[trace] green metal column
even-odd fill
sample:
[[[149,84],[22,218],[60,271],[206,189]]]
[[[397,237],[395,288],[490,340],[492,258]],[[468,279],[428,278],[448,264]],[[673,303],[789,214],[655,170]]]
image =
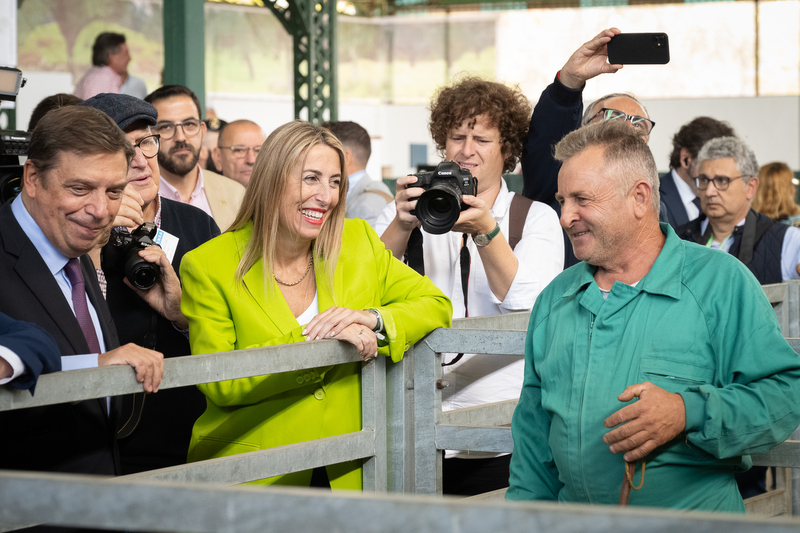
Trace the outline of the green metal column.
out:
[[[281,7],[278,2],[265,1],[265,6],[272,10],[287,31],[293,38],[293,62],[295,118],[302,118],[314,123],[338,119],[337,61],[336,44],[336,0],[289,0],[288,7]]]
[[[191,89],[199,98],[204,114],[205,110],[205,40],[204,5],[203,0],[164,0],[163,5],[164,61],[163,83],[183,85]]]

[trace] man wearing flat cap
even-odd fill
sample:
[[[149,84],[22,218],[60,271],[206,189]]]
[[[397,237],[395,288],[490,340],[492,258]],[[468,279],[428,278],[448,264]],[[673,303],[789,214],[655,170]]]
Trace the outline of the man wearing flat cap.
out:
[[[86,100],[83,104],[103,111],[115,121],[136,149],[128,171],[128,182],[122,204],[113,225],[112,235],[126,236],[145,223],[152,223],[159,229],[155,239],[159,246],[150,246],[138,252],[143,259],[158,266],[160,273],[159,280],[152,288],[145,290],[134,288],[126,277],[123,261],[109,262],[115,250],[114,238],[102,248],[103,262],[100,261],[100,247],[93,255],[99,278],[106,280],[108,306],[116,323],[121,342],[130,342],[162,352],[166,358],[191,354],[186,330],[188,325],[180,309],[181,289],[178,274],[181,260],[184,254],[219,234],[219,228],[212,218],[196,207],[159,197],[160,172],[157,157],[160,145],[158,136],[151,131],[157,120],[157,110],[149,103],[128,95],[104,93]],[[118,438],[122,474],[127,474],[185,463],[193,423],[205,409],[205,398],[194,386],[160,391],[158,398],[133,395],[124,397],[122,422]]]

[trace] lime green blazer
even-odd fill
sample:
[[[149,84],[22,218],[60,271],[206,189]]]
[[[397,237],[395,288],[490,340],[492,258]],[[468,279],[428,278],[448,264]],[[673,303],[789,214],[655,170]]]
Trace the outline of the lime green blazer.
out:
[[[207,398],[207,409],[194,425],[189,451],[189,462],[258,450],[361,430],[361,406],[360,363],[347,364],[198,385]],[[233,276],[253,232],[252,223],[247,227],[221,235],[185,255],[181,263],[182,311],[188,319],[192,354],[201,354],[305,341],[302,330],[274,281],[272,293],[264,287],[262,261],[257,262],[238,284]],[[340,257],[335,270],[333,294],[320,275],[322,268],[316,269],[319,311],[335,306],[359,309],[374,307],[381,311],[387,339],[379,344],[379,353],[399,362],[408,347],[436,328],[451,326],[452,304],[427,277],[422,277],[392,256],[369,225],[361,219],[345,220]],[[327,467],[332,488],[361,489],[360,461]],[[309,485],[311,471],[307,471],[261,480],[265,484]]]

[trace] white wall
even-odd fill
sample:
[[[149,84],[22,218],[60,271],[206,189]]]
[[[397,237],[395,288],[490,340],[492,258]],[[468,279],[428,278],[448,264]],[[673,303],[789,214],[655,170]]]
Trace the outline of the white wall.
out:
[[[705,115],[730,122],[737,132],[754,149],[760,165],[771,161],[785,161],[795,170],[800,169],[800,98],[796,96],[643,100],[650,114],[657,124],[651,136],[650,145],[660,170],[666,171],[671,150],[671,138],[680,127],[697,116]],[[427,129],[428,109],[422,105],[392,105],[348,100],[339,105],[339,119],[355,121],[365,127],[373,138],[374,156],[368,168],[369,174],[375,177],[381,176],[381,167],[390,166],[392,176],[400,176],[410,171],[410,144],[427,144],[429,164],[439,161]],[[229,121],[244,118],[255,120],[268,134],[277,127],[293,119],[293,106],[291,97],[279,95],[249,95],[221,93],[208,93],[207,105],[215,109],[219,117]],[[29,82],[20,92],[17,103],[17,129],[26,129],[32,109],[43,97],[60,92],[72,92],[72,77],[67,73],[29,71],[24,73]]]
[[[800,99],[796,96],[762,97],[643,100],[650,114],[657,124],[651,136],[650,145],[660,170],[666,172],[671,151],[671,138],[681,126],[698,116],[705,115],[730,122],[740,136],[750,144],[761,164],[773,161],[786,161],[792,169],[800,169]],[[428,109],[422,105],[392,105],[346,101],[339,105],[339,119],[356,121],[367,129],[378,147],[374,152],[380,161],[371,160],[368,169],[372,176],[380,176],[381,167],[390,165],[393,176],[400,176],[414,169],[409,166],[410,144],[428,144],[429,164],[439,161],[427,129]],[[226,120],[249,118],[260,124],[267,134],[279,125],[293,119],[291,99],[279,102],[279,97],[250,97],[243,101],[242,95],[209,94],[209,105],[214,107],[220,117]]]

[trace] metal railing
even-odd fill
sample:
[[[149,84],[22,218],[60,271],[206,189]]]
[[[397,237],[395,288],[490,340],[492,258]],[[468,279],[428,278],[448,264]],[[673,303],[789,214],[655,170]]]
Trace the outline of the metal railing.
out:
[[[723,527],[733,531],[797,530],[800,519],[766,523],[750,518],[657,511],[557,505],[539,503],[465,502],[449,499],[333,493],[272,487],[224,487],[272,476],[353,460],[364,460],[364,492],[441,494],[441,449],[511,452],[514,447],[509,426],[516,400],[442,413],[441,408],[441,352],[460,352],[523,355],[529,312],[504,315],[456,320],[452,329],[436,330],[412,348],[401,362],[387,365],[384,357],[362,365],[362,431],[348,434],[106,480],[81,476],[0,471],[0,531],[33,522],[118,529],[165,531],[211,531],[300,530],[323,527],[356,532],[370,530],[465,531],[495,529],[518,531],[558,524],[560,528],[606,531],[689,528],[696,522],[704,528]],[[352,346],[332,340],[167,359],[161,389],[361,361]],[[139,392],[143,390],[128,367],[109,367],[41,375],[36,395],[0,387],[0,411]],[[800,282],[764,287],[784,328],[800,327]],[[800,442],[786,441],[767,454],[753,455],[754,464],[800,469]],[[786,513],[786,494],[792,495],[790,483],[779,506],[771,496],[768,514]],[[788,339],[796,351],[800,351],[800,339]]]

